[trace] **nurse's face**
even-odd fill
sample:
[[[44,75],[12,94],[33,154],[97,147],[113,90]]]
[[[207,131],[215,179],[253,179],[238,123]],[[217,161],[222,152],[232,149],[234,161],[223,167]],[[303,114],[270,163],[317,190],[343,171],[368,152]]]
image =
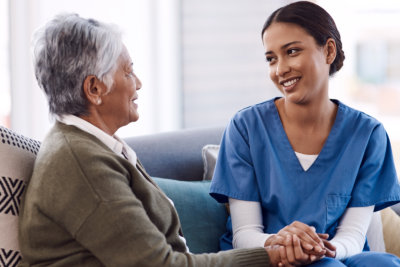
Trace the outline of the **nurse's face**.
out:
[[[286,100],[300,104],[305,104],[312,100],[327,96],[330,64],[327,57],[328,53],[327,45],[323,46],[319,46],[313,37],[309,34],[301,27],[295,24],[289,23],[276,22],[271,24],[263,34],[263,41],[266,59],[269,64],[269,74],[270,78],[278,89],[282,92]]]

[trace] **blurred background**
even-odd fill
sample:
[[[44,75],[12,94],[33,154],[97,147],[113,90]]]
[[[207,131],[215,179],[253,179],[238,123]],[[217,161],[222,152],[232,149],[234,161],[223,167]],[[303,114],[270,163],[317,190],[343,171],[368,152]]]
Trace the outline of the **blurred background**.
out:
[[[0,0],[0,124],[35,139],[42,140],[52,123],[43,92],[38,88],[33,74],[31,58],[31,37],[34,30],[60,12],[72,12],[119,25],[124,30],[124,40],[134,62],[134,69],[144,86],[139,92],[139,103],[140,120],[120,129],[118,133],[122,137],[154,133],[186,128],[224,126],[239,109],[280,95],[269,80],[260,33],[264,21],[276,8],[294,1],[282,0],[72,0]],[[336,98],[349,105],[375,117],[383,123],[391,139],[396,161],[400,156],[400,0],[363,0],[361,6],[359,1],[330,0],[315,0],[314,2],[325,8],[335,20],[342,37],[346,58],[343,69],[331,79],[330,93],[332,98]]]

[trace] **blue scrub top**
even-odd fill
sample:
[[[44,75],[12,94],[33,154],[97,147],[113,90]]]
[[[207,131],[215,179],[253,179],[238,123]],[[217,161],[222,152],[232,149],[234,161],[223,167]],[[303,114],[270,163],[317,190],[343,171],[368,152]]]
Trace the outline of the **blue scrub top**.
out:
[[[389,139],[383,126],[375,119],[359,111],[353,109],[336,100],[332,100],[338,107],[336,118],[330,133],[318,157],[308,170],[304,171],[286,135],[274,102],[277,98],[246,108],[237,113],[225,130],[210,190],[210,194],[219,202],[227,202],[229,198],[261,202],[264,228],[264,233],[276,233],[281,229],[296,220],[315,227],[318,233],[327,233],[333,238],[340,218],[347,207],[359,207],[375,205],[375,212],[400,201],[400,188],[396,173]]]

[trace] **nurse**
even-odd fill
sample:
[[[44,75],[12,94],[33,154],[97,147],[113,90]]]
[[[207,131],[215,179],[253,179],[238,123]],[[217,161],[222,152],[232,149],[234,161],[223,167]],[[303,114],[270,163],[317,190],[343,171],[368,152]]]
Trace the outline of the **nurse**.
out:
[[[390,142],[384,128],[380,122],[364,113],[350,108],[338,100],[330,99],[328,94],[329,78],[341,68],[345,58],[339,33],[332,18],[324,9],[310,2],[303,1],[290,4],[275,11],[267,20],[261,32],[270,78],[283,96],[272,99],[241,110],[233,118],[225,130],[211,187],[210,194],[220,202],[229,202],[231,215],[227,234],[221,238],[221,249],[259,247],[274,244],[281,245],[280,251],[285,263],[316,266],[400,266],[400,259],[390,254],[369,252],[366,234],[373,213],[400,201],[400,189],[393,160]],[[292,241],[300,238],[302,247],[300,251],[293,248]]]

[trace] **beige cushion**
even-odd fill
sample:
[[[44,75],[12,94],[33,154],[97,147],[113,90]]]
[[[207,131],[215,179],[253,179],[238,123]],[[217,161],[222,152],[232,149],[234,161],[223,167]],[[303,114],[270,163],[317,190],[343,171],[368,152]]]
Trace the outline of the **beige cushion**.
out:
[[[385,244],[386,250],[389,254],[390,253],[394,254],[400,257],[400,216],[396,213],[390,208],[387,208],[383,210],[382,209],[381,213],[383,229],[383,233]]]
[[[25,188],[26,181],[30,178],[32,171],[34,161],[40,145],[39,141],[35,141],[17,134],[5,128],[0,126],[0,260],[1,266],[15,266],[20,259],[18,240],[18,220],[20,201]]]

